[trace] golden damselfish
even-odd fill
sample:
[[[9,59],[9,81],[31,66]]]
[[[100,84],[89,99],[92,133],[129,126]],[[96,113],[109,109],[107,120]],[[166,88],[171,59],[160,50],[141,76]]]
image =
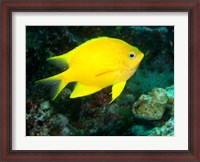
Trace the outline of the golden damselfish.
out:
[[[48,84],[52,86],[51,95],[53,101],[63,89],[69,82],[77,82],[76,86],[70,96],[72,98],[80,97],[92,94],[104,88],[112,85],[112,99],[110,103],[120,95],[124,88],[127,80],[132,76],[137,69],[144,55],[139,49],[119,39],[106,37],[99,37],[87,41],[69,52],[62,55],[49,58],[47,58],[58,66],[64,68],[69,68],[64,71],[54,76],[43,79],[35,82],[40,83]]]

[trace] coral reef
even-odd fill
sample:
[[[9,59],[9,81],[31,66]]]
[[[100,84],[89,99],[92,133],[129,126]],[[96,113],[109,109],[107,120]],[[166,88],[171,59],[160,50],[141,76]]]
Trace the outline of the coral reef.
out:
[[[174,119],[173,117],[171,118],[167,121],[166,121],[164,125],[156,127],[150,127],[143,125],[135,125],[130,128],[131,135],[140,136],[173,136],[174,134]]]
[[[174,119],[173,117],[169,119],[164,125],[160,127],[156,127],[151,130],[150,131],[148,135],[151,136],[173,136],[174,134]]]
[[[35,105],[34,109],[32,106],[31,109],[26,115],[27,125],[27,135],[36,136],[40,136],[59,135],[71,135],[71,132],[69,128],[68,127],[69,123],[68,122],[68,118],[65,116],[61,114],[55,114],[51,113],[49,101],[45,101],[41,103],[39,107],[38,107]]]

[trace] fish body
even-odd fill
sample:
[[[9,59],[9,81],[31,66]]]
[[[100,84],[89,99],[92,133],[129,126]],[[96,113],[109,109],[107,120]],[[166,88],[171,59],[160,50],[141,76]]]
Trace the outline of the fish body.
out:
[[[51,95],[53,101],[66,85],[70,82],[77,82],[76,86],[70,96],[72,98],[80,97],[92,94],[104,88],[112,85],[112,101],[118,97],[124,89],[126,82],[134,73],[137,69],[144,55],[139,49],[119,39],[106,37],[99,37],[87,41],[69,52],[62,55],[49,58],[48,60],[62,68],[70,67],[61,73],[54,76],[37,81],[39,83],[50,84],[52,87]]]

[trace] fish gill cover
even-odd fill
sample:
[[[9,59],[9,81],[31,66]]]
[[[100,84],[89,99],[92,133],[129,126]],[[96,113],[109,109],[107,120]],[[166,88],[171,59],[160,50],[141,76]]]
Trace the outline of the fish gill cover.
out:
[[[27,26],[26,29],[26,135],[31,136],[171,136],[174,132],[174,39],[174,27],[170,26],[69,26]],[[73,92],[76,82],[69,83],[60,93],[53,102],[50,97],[50,88],[35,84],[36,81],[45,78],[58,74],[69,68],[69,64],[65,69],[52,65],[47,59],[65,54],[84,43],[95,38],[105,37],[105,36],[126,42],[131,45],[139,49],[144,55],[143,59],[132,77],[128,79],[122,92],[113,102],[109,104],[112,98],[110,94],[112,90],[112,86],[104,87],[99,91],[91,95],[75,98],[74,99],[69,97]],[[105,66],[105,58],[103,61],[97,60],[99,65]],[[117,57],[116,50],[112,56]],[[75,74],[82,73],[82,69]],[[89,67],[92,71],[95,67]],[[82,62],[76,62],[76,65]],[[86,53],[84,57],[88,57]]]

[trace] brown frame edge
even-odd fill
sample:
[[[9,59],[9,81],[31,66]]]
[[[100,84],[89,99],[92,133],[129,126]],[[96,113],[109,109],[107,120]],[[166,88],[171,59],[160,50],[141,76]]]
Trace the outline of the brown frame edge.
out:
[[[200,162],[200,129],[199,125],[200,121],[199,94],[199,51],[200,15],[199,11],[200,7],[198,0],[177,0],[173,1],[161,0],[147,1],[119,0],[115,2],[110,0],[104,1],[97,0],[93,1],[89,0],[54,1],[46,0],[40,1],[34,0],[36,1],[10,0],[4,0],[1,4],[1,50],[0,71],[1,81],[0,88],[1,92],[0,105],[1,117],[0,122],[1,126],[0,133],[0,141],[1,139],[0,148],[0,161],[39,161],[43,160],[52,161],[100,161],[159,161],[181,161]],[[73,12],[88,11],[92,12],[94,11],[101,12],[106,11],[111,12],[115,11],[120,12],[140,12],[144,11],[149,12],[188,12],[189,16],[189,52],[189,63],[188,61],[189,73],[188,77],[189,85],[188,95],[189,97],[189,103],[188,107],[189,113],[189,130],[188,134],[189,136],[188,143],[190,148],[186,151],[177,150],[175,151],[127,151],[123,150],[119,151],[93,151],[95,150],[85,151],[81,150],[77,151],[27,151],[29,150],[21,151],[16,151],[12,150],[12,91],[12,22],[12,12],[45,12],[43,11],[51,12],[59,12],[63,11],[67,12],[71,11]]]

